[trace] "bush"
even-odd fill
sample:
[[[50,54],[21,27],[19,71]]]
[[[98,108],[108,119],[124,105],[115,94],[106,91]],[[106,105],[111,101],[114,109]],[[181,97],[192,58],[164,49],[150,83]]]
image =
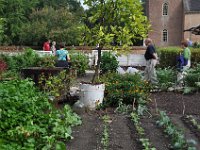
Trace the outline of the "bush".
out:
[[[74,53],[76,52],[72,52],[70,56],[70,58],[72,66],[73,69],[77,70],[77,74],[78,76],[82,76],[85,75],[86,71],[87,68],[88,70],[89,66],[89,60],[87,56],[85,54],[78,52]]]
[[[158,68],[156,71],[158,80],[159,84],[158,82],[160,88],[164,90],[166,90],[170,87],[175,84],[176,80],[176,71],[170,68],[163,68],[165,69]]]
[[[138,74],[133,75],[127,74],[123,75],[112,73],[108,74],[105,74],[101,79],[101,81],[105,82],[106,87],[105,90],[105,99],[104,103],[109,106],[118,106],[121,102],[124,104],[133,104],[134,100],[135,102],[135,106],[138,107],[139,105],[143,105],[143,106],[147,103],[149,94],[150,86],[151,85],[147,82],[142,80],[140,75]]]
[[[157,66],[164,68],[171,67],[175,67],[177,65],[176,58],[179,53],[180,53],[181,49],[180,47],[168,47],[164,48],[158,48],[158,53],[160,61],[158,62],[161,63]],[[195,48],[191,48],[190,46],[191,54],[191,59],[192,65],[196,63],[200,63],[200,49],[198,48],[199,49]]]
[[[81,123],[80,119],[77,115],[73,113],[69,106],[66,105],[62,111],[54,109],[48,101],[48,97],[45,93],[40,92],[34,87],[34,83],[27,80],[13,80],[11,81],[5,81],[0,83],[0,120],[1,124],[0,129],[0,149],[3,150],[36,149],[45,149],[43,150],[52,149],[58,149],[55,147],[63,147],[63,149],[67,149],[66,148],[64,141],[71,139],[71,132],[72,134],[71,126],[77,125]]]
[[[0,56],[2,60],[4,60],[8,66],[8,70],[17,71],[19,72],[22,68],[37,66],[37,63],[43,58],[40,58],[38,54],[33,51],[33,50],[29,48],[30,49],[26,49],[24,53],[16,55],[11,56],[7,55],[2,55]]]
[[[104,74],[110,72],[116,72],[116,71],[118,67],[119,62],[118,62],[116,57],[118,57],[110,52],[104,52],[101,59],[100,68],[102,74]]]
[[[188,70],[187,73],[186,78],[185,76],[185,80],[186,86],[198,88],[200,87],[199,85],[200,79],[200,64],[197,64],[197,66]]]

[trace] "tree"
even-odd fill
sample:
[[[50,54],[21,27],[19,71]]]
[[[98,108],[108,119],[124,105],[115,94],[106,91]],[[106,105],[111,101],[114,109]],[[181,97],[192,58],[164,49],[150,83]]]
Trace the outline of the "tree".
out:
[[[49,38],[58,42],[66,42],[67,45],[78,45],[79,43],[79,39],[80,31],[78,27],[81,25],[79,21],[75,15],[71,13],[68,9],[63,7],[57,10],[51,7],[45,7],[45,8],[38,10],[33,10],[33,11],[30,15],[30,19],[31,21],[23,25],[21,29],[22,31],[20,34],[20,42],[27,45],[32,45],[30,44],[38,45],[42,45],[45,39]]]
[[[86,4],[89,8],[89,14],[91,15],[86,15],[84,19],[85,26],[84,27],[84,36],[83,40],[89,44],[94,43],[98,44],[98,58],[97,65],[95,69],[95,74],[92,81],[93,83],[99,76],[99,68],[101,60],[101,52],[104,46],[110,46],[114,42],[123,46],[120,48],[123,50],[128,50],[130,45],[132,44],[133,39],[141,39],[146,37],[149,28],[149,24],[146,18],[143,13],[143,8],[140,0],[84,0],[84,4]],[[118,48],[114,45],[113,49],[115,50]]]

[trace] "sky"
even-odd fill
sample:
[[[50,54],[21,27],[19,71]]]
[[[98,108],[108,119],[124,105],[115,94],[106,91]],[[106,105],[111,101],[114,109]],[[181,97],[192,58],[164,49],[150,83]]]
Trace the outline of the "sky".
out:
[[[81,3],[85,10],[86,9],[88,8],[88,7],[84,5],[83,4],[84,0],[80,0]]]

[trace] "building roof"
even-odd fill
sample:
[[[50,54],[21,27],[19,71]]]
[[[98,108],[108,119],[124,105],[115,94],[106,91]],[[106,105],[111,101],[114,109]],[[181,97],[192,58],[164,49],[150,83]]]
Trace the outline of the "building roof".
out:
[[[184,10],[185,13],[200,13],[200,0],[183,0]]]

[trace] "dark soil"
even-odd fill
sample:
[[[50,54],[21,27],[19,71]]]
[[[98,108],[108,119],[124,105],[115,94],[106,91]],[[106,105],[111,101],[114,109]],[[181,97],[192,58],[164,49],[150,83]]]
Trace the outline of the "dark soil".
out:
[[[189,95],[184,95],[180,93],[170,92],[157,92],[159,93],[154,93],[151,95],[152,103],[150,103],[149,108],[150,106],[151,110],[156,110],[156,107],[162,110],[165,110],[167,113],[172,114],[179,114],[196,115],[200,115],[200,93],[193,94]]]
[[[81,126],[73,128],[73,134],[74,139],[67,143],[67,150],[104,150],[103,146],[101,142],[105,123],[102,121],[102,116],[106,114],[110,117],[110,121],[108,125],[109,139],[109,143],[108,150],[141,150],[143,149],[139,140],[139,136],[138,136],[133,123],[130,119],[129,116],[117,114],[114,112],[114,108],[101,111],[92,111],[94,112],[86,111],[82,111],[81,115],[83,123]],[[171,142],[170,143],[170,138],[166,136],[162,129],[157,126],[156,121],[157,115],[157,110],[162,110],[166,111],[168,115],[176,126],[183,131],[185,136],[187,140],[194,139],[197,143],[196,148],[200,150],[200,141],[198,136],[194,132],[191,128],[182,121],[181,117],[185,115],[195,115],[196,119],[200,122],[200,93],[196,94],[188,95],[183,95],[179,93],[169,92],[161,92],[157,93],[152,93],[151,96],[152,101],[148,104],[149,111],[146,116],[141,118],[142,127],[145,129],[145,133],[146,137],[150,139],[150,143],[158,150],[169,150]],[[80,82],[83,79],[79,79]]]

